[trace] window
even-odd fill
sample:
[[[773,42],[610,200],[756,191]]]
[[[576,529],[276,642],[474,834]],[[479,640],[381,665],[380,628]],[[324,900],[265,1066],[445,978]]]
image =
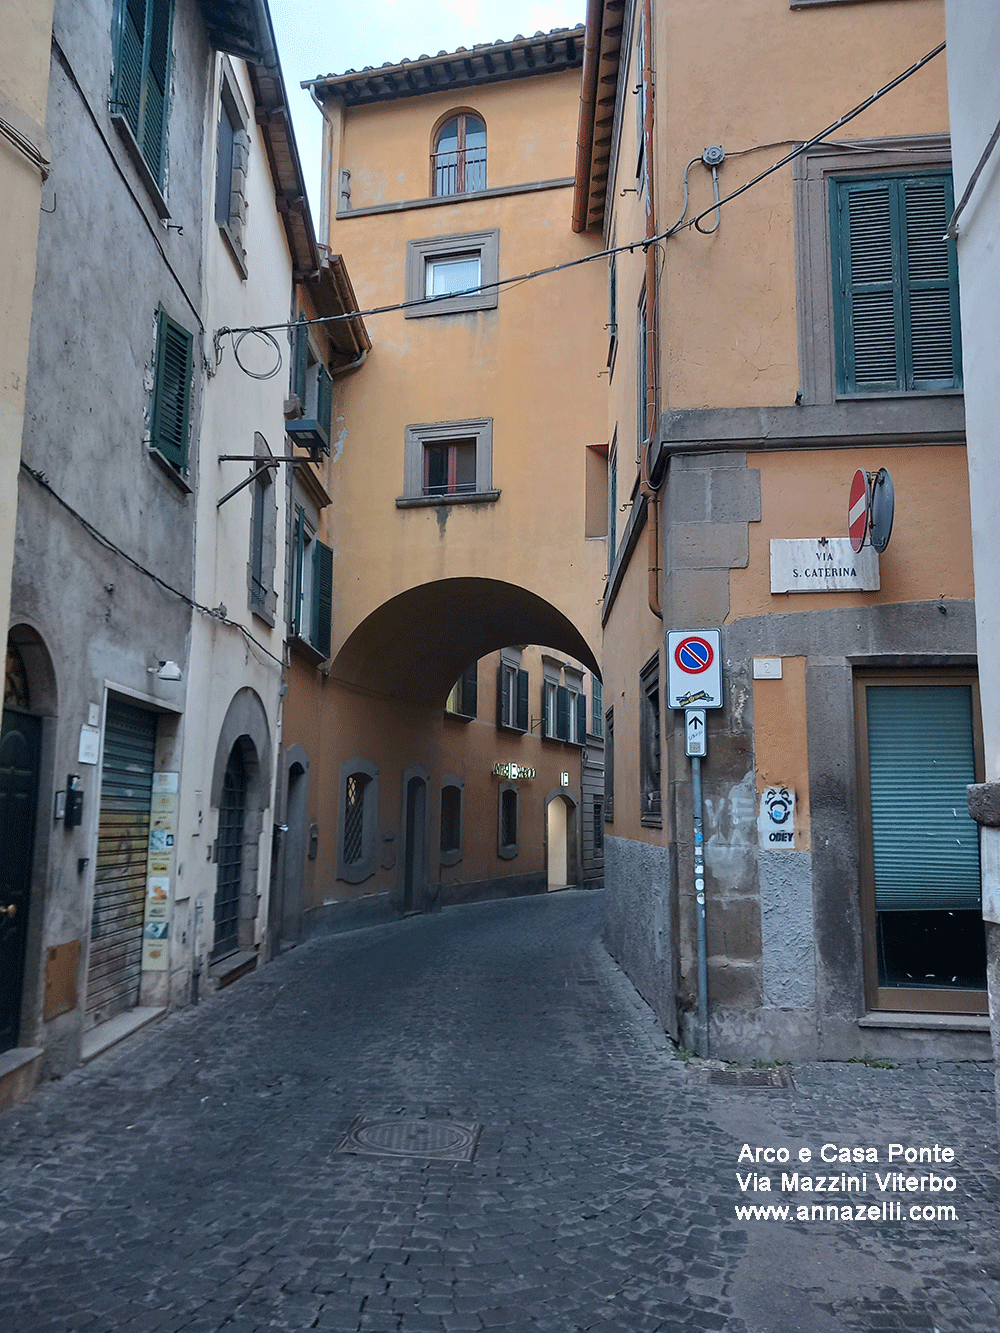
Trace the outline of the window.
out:
[[[568,667],[565,670],[565,683],[567,694],[567,734],[565,739],[582,746],[586,744],[587,729],[586,724],[586,697],[583,691],[583,679],[581,674]]]
[[[440,864],[445,865],[453,865],[462,860],[464,784],[460,778],[446,777],[442,780],[441,803],[440,852]]]
[[[953,243],[943,241],[952,197],[948,134],[887,137],[813,146],[793,161],[799,368],[799,385],[803,405],[831,404],[841,398],[955,393],[961,388],[956,267]],[[932,408],[913,403],[891,409],[913,422],[913,412],[944,411],[944,403]]]
[[[464,111],[450,117],[438,130],[431,162],[433,195],[440,196],[464,193],[486,188],[486,127],[480,116]]]
[[[478,662],[473,662],[463,673],[450,692],[445,707],[446,712],[467,719],[475,718],[477,714],[478,698]]]
[[[375,853],[378,816],[378,769],[363,759],[353,758],[342,762],[340,772],[338,868],[338,878],[351,883],[358,883],[371,876],[375,869]]]
[[[150,445],[175,469],[182,474],[187,472],[188,432],[193,364],[193,335],[169,317],[162,307],[158,310]]]
[[[295,444],[310,450],[316,458],[320,452],[330,454],[332,406],[332,378],[312,343],[304,317],[300,317],[294,331],[294,343],[292,361],[291,391],[298,400],[300,417],[287,421],[285,429]]]
[[[428,496],[450,496],[476,493],[476,443],[474,439],[445,442],[434,441],[424,444],[424,474],[423,495]]]
[[[252,503],[250,541],[250,558],[248,562],[248,605],[252,611],[273,626],[277,600],[273,585],[273,578],[276,554],[277,524],[277,511],[272,472],[271,468],[260,468],[251,487]],[[271,458],[271,453],[263,436],[258,431],[254,439],[254,453],[259,459]]]
[[[662,822],[661,813],[661,729],[659,679],[659,657],[657,653],[646,665],[640,674],[640,765],[641,823],[645,826],[660,827]]]
[[[977,684],[972,673],[871,673],[856,675],[855,698],[861,793],[861,882],[867,1003],[871,1009],[902,1011],[986,1013],[986,940],[981,912],[978,828],[968,814],[966,784],[982,780],[982,745]]]
[[[502,652],[498,672],[498,699],[497,726],[526,733],[529,725],[528,706],[528,672],[520,668],[520,653],[505,648]]]
[[[604,849],[604,825],[603,802],[595,800],[593,804],[593,846],[595,854],[602,854]]]
[[[644,22],[644,15],[640,13],[638,27],[635,64],[636,72],[635,90],[636,102],[636,123],[637,157],[636,176],[641,179],[639,194],[642,198],[645,191],[645,163],[644,144],[646,101]]]
[[[296,512],[294,535],[295,544],[292,565],[293,572],[291,629],[293,635],[302,643],[309,645],[324,660],[330,655],[331,639],[333,576],[333,554],[331,549],[318,540],[306,517],[305,509],[299,505]]]
[[[494,501],[499,498],[499,491],[492,490],[492,419],[469,420],[406,426],[404,446],[404,494],[395,501],[398,507],[427,504]]]
[[[561,666],[543,658],[543,674],[541,708],[543,737],[554,740],[557,736],[558,695],[560,690]]]
[[[247,277],[246,254],[243,242],[246,214],[246,186],[249,161],[249,138],[247,126],[249,120],[231,64],[226,57],[222,66],[216,167],[215,220],[243,277]]]
[[[504,859],[512,859],[518,855],[519,824],[519,792],[517,784],[506,782],[500,784],[498,806],[498,855]]]
[[[604,819],[606,823],[612,823],[614,818],[614,720],[613,707],[605,712],[604,796]]]
[[[603,691],[601,682],[595,675],[592,679],[592,734],[599,738],[603,735]]]
[[[408,241],[406,254],[405,301],[417,303],[407,307],[404,312],[407,319],[446,315],[496,308],[498,301],[499,230],[491,230]]]
[[[954,243],[945,239],[945,232],[954,204],[950,172],[924,175],[830,180],[830,197],[838,392],[850,394],[953,389],[961,386],[957,261]]]
[[[173,0],[118,0],[114,33],[115,55],[110,105],[112,116],[120,132],[125,128],[125,140],[136,163],[149,174],[148,183],[153,185],[158,196],[164,185],[173,6]],[[161,196],[157,201],[161,216],[168,216]]]
[[[585,453],[585,538],[590,538],[606,539],[608,528],[608,449],[606,445],[587,445]]]

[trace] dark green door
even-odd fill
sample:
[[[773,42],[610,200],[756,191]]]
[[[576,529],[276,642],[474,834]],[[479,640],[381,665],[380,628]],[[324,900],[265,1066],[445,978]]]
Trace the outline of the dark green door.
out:
[[[231,751],[224,776],[217,846],[217,883],[214,908],[214,923],[215,927],[213,956],[218,958],[237,951],[239,944],[239,922],[246,799],[246,770],[238,742]]]
[[[0,1053],[17,1045],[22,993],[38,782],[38,770],[41,724],[39,718],[4,709],[0,734]]]

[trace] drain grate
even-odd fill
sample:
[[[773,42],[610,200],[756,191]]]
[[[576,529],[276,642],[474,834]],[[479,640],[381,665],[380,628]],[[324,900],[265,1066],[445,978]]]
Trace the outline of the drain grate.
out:
[[[353,1122],[338,1146],[338,1151],[377,1157],[400,1158],[418,1158],[447,1161],[473,1161],[482,1129],[480,1124],[441,1119],[409,1118],[369,1118],[361,1116]]]
[[[707,1083],[718,1086],[760,1088],[794,1089],[795,1085],[790,1070],[783,1068],[773,1068],[761,1069],[748,1068],[738,1069],[710,1070]]]

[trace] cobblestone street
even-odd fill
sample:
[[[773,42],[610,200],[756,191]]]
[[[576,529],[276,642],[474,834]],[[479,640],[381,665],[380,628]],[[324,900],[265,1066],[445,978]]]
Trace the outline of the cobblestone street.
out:
[[[1000,1283],[997,1148],[991,1067],[970,1064],[879,1069],[860,1064],[795,1066],[793,1089],[720,1087],[678,1058],[600,944],[602,894],[569,893],[468,907],[308,943],[201,1005],[172,1016],[0,1117],[0,1327],[6,1333],[60,1330],[248,1333],[264,1329],[445,1333],[485,1329],[631,1331],[690,1329],[755,1333],[997,1330],[1000,1325]],[[868,1167],[868,1198],[953,1204],[958,1221],[737,1221],[735,1205],[813,1204],[812,1195],[742,1192],[735,1176],[742,1144],[790,1148],[794,1171],[860,1171],[816,1160],[826,1143],[877,1146],[880,1165]],[[483,1126],[472,1162],[379,1157],[338,1150],[357,1117],[442,1120]],[[883,1196],[872,1183],[891,1143],[954,1147],[954,1193]],[[740,1164],[739,1171],[768,1172],[778,1186],[780,1168]],[[814,1149],[811,1167],[796,1164],[801,1145]],[[847,1196],[823,1194],[817,1202],[846,1204]]]

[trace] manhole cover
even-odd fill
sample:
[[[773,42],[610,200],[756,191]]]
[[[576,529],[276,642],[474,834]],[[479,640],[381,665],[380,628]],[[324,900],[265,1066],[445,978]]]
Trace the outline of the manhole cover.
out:
[[[709,1084],[720,1086],[735,1087],[791,1089],[795,1087],[790,1070],[783,1068],[774,1068],[760,1069],[737,1069],[711,1070],[708,1077]]]
[[[374,1119],[359,1116],[350,1127],[338,1147],[338,1151],[381,1157],[400,1158],[417,1157],[436,1160],[457,1161],[471,1161],[475,1154],[482,1128],[480,1124],[443,1120],[394,1118]]]

